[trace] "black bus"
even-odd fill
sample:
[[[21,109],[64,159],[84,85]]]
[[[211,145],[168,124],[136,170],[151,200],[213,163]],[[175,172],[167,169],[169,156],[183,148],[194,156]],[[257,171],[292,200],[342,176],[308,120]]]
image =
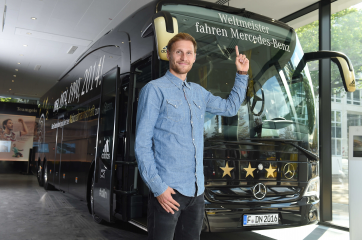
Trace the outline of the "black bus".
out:
[[[204,156],[205,210],[203,231],[230,231],[264,229],[305,225],[317,222],[319,218],[319,176],[318,165],[315,97],[306,61],[329,58],[339,66],[342,81],[346,91],[354,91],[354,72],[348,57],[341,53],[324,51],[304,54],[294,29],[284,23],[249,11],[202,1],[161,0],[147,4],[102,37],[83,53],[70,69],[41,99],[40,119],[38,126],[38,146],[42,146],[36,154],[38,165],[37,177],[40,185],[47,189],[55,188],[67,192],[87,201],[89,210],[96,222],[112,222],[117,218],[146,229],[147,203],[149,190],[139,175],[134,151],[135,123],[139,93],[143,86],[150,81],[164,75],[168,68],[166,46],[169,39],[179,32],[189,33],[196,39],[198,46],[196,61],[188,76],[188,80],[199,84],[216,96],[227,98],[233,86],[235,75],[235,44],[250,61],[249,78],[247,96],[235,117],[224,117],[206,113],[204,119]]]

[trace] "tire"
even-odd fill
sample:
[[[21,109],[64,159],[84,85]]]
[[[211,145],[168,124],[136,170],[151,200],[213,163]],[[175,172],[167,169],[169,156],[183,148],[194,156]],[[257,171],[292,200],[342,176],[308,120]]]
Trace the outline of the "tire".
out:
[[[101,224],[105,222],[104,220],[94,213],[93,206],[93,198],[94,200],[93,196],[94,182],[94,176],[92,176],[90,192],[89,197],[89,201],[91,209],[91,213],[94,221],[99,224]]]
[[[38,161],[38,171],[37,175],[39,186],[41,186],[42,187],[44,183],[43,180],[44,173],[43,171],[43,167],[42,169],[40,158]]]
[[[44,162],[44,166],[43,181],[43,185],[45,186],[43,186],[45,190],[53,190],[54,188],[51,184],[50,185],[48,181],[47,162]]]

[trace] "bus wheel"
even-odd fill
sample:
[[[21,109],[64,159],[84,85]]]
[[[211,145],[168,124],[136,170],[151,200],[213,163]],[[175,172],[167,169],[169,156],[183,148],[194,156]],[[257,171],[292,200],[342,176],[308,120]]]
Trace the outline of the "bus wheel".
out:
[[[91,211],[93,219],[96,223],[101,224],[105,221],[104,220],[95,214],[93,208],[93,200],[94,202],[93,194],[94,190],[93,192],[94,186],[94,175],[92,178],[92,183],[90,191],[90,193],[89,197],[90,197],[89,201],[91,206]]]
[[[40,160],[39,158],[38,165],[38,172],[37,177],[38,175],[38,180],[39,186],[43,186],[44,182],[43,184],[43,171]]]
[[[44,165],[43,183],[45,191],[46,190],[52,190],[54,189],[52,185],[48,183],[47,164],[47,162],[45,162]]]

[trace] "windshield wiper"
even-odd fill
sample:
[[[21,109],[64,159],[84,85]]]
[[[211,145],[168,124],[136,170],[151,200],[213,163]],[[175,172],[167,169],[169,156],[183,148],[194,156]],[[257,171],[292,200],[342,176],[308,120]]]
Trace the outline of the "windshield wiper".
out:
[[[222,146],[227,145],[244,145],[261,146],[275,146],[274,144],[270,144],[260,143],[245,141],[234,141],[214,140],[210,140],[207,142],[216,142],[220,143],[221,141],[221,144],[217,144],[210,146],[204,147],[204,150]]]
[[[303,153],[309,158],[316,161],[319,161],[319,159],[318,155],[315,154],[310,151],[291,142],[292,141],[285,140],[284,143],[289,144],[293,146],[299,150]]]
[[[246,139],[244,140],[259,141],[271,141],[280,142],[291,145],[299,150],[306,156],[310,159],[314,160],[315,161],[319,161],[319,157],[315,154],[308,150],[294,143],[295,142],[303,142],[300,140],[294,140],[280,139],[268,138],[264,138],[262,139]],[[217,144],[212,146],[204,147],[204,150],[213,148],[225,145],[244,145],[263,146],[276,146],[273,144],[267,144],[258,142],[240,141],[222,141],[214,140],[210,141],[210,140],[207,142],[222,142],[222,144]]]
[[[306,149],[294,143],[295,142],[303,142],[300,140],[295,140],[281,139],[267,138],[263,138],[261,139],[247,139],[245,140],[260,141],[273,141],[285,143],[293,146],[299,150],[306,156],[311,159],[315,161],[319,161],[319,156]]]

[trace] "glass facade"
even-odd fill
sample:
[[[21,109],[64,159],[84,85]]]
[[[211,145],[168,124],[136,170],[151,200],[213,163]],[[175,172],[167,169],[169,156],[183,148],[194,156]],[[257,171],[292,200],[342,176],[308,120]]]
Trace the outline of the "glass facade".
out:
[[[352,93],[345,92],[342,82],[338,67],[333,62],[331,66],[331,151],[332,157],[331,161],[332,169],[332,207],[333,221],[330,223],[344,227],[349,227],[348,194],[348,136],[349,126],[362,126],[362,116],[361,97],[360,87],[358,87],[358,81],[362,78],[361,49],[362,36],[357,29],[361,29],[362,19],[362,5],[361,0],[353,1],[337,1],[331,4],[331,50],[345,53],[351,59],[355,72],[357,84],[357,90]],[[318,10],[307,14],[288,23],[295,28],[304,52],[319,51],[319,46],[318,37],[319,33]],[[319,120],[318,102],[319,96],[319,66],[318,61],[308,63],[316,98],[317,116],[317,128]]]
[[[347,2],[341,1],[337,1],[331,5],[331,50],[345,53],[352,61],[355,72],[357,87],[356,91],[352,93],[346,93],[341,83],[341,78],[337,67],[333,62],[331,68],[331,87],[332,92],[331,105],[332,140],[331,144],[332,158],[332,206],[333,218],[332,223],[343,227],[349,227],[349,210],[348,206],[349,202],[348,193],[348,153],[349,147],[348,142],[349,136],[348,132],[350,126],[362,126],[361,118],[362,114],[361,99],[361,94],[358,82],[362,75],[362,65],[360,60],[362,56],[361,48],[362,36],[356,29],[361,29],[362,25],[362,4],[360,0]]]

